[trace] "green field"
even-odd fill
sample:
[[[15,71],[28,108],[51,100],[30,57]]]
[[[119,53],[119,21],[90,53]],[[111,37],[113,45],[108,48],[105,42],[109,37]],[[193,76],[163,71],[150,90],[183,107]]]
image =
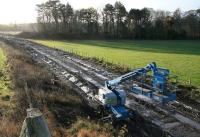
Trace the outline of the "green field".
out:
[[[76,52],[80,55],[94,57],[103,58],[110,62],[118,63],[127,65],[133,68],[143,67],[148,63],[154,61],[160,66],[168,68],[175,74],[179,76],[179,80],[187,82],[191,78],[192,85],[200,86],[200,41],[191,41],[187,40],[179,41],[146,41],[148,40],[140,41],[105,41],[83,40],[63,41],[41,40],[36,40],[34,41],[51,47],[60,49],[66,51],[71,51]]]

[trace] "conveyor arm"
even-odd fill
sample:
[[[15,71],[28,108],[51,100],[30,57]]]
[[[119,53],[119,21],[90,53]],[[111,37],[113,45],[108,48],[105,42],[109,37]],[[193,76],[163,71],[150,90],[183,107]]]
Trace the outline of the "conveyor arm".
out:
[[[120,83],[129,79],[132,79],[142,74],[144,74],[148,72],[149,71],[153,71],[153,73],[156,73],[158,70],[155,62],[153,62],[149,64],[145,67],[140,69],[138,69],[133,71],[121,76],[116,78],[112,80],[110,80],[105,83],[106,84],[106,88],[107,86],[110,90],[111,86],[116,86],[120,84]]]

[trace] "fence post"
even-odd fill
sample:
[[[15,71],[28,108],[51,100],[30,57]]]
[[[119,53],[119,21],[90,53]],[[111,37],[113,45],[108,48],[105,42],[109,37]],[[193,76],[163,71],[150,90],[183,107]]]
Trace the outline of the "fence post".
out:
[[[46,121],[39,109],[35,108],[29,108],[31,109],[27,109],[27,116],[23,123],[23,124],[20,135],[19,137],[51,137],[51,135]]]

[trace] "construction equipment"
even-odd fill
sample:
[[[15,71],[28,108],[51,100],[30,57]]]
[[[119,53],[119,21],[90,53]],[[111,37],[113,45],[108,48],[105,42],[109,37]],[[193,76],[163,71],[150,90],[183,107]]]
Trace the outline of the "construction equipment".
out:
[[[105,109],[112,113],[112,116],[111,116],[113,120],[124,120],[130,117],[131,115],[131,114],[125,107],[126,98],[126,94],[124,90],[113,89],[111,90],[107,87],[102,87],[104,88],[100,88],[98,92],[98,96],[97,97],[98,99],[101,103],[103,107],[103,108],[107,108]]]
[[[112,112],[113,116],[116,120],[120,120],[129,118],[131,115],[129,111],[125,108],[126,98],[126,93],[120,86],[123,82],[127,83],[131,81],[133,82],[130,91],[136,94],[138,94],[146,96],[154,100],[162,103],[162,104],[166,103],[170,101],[176,100],[176,89],[177,77],[175,76],[171,77],[170,72],[168,69],[157,67],[155,62],[149,63],[146,67],[138,69],[116,78],[112,80],[109,80],[105,82],[105,87],[99,89],[98,94],[96,98],[103,106],[103,107]],[[174,81],[171,80],[174,79]]]
[[[149,63],[146,67],[134,70],[133,71],[109,81],[106,82],[106,87],[108,87],[108,89],[114,92],[118,88],[121,83],[129,81],[128,82],[130,83],[131,80],[133,82],[130,90],[129,88],[128,90],[136,94],[138,94],[146,96],[158,102],[160,102],[163,104],[167,103],[167,102],[176,100],[177,80],[177,76],[174,75],[174,76],[171,75],[169,70],[165,68],[163,68],[157,67],[155,62]]]

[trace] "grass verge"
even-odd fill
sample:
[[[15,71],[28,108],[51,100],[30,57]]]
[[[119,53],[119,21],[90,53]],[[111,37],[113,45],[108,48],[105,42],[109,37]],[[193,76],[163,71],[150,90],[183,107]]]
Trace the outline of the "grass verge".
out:
[[[2,49],[3,43],[0,42],[0,109],[5,109],[11,106],[10,100],[13,94],[13,92],[11,92],[11,84],[9,78],[9,76],[7,70],[7,59]]]

